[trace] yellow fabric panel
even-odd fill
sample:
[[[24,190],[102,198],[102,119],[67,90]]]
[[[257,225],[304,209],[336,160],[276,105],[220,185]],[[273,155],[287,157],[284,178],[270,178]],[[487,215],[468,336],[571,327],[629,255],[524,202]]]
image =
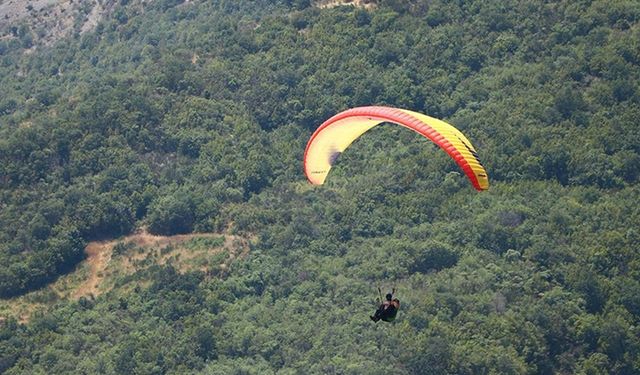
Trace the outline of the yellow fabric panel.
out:
[[[402,109],[401,111],[411,115],[428,125],[442,135],[460,153],[470,166],[482,189],[488,189],[489,184],[487,174],[485,170],[476,155],[473,155],[476,151],[471,143],[458,129],[443,121],[420,113]]]
[[[317,133],[307,152],[306,159],[306,168],[309,172],[308,177],[311,182],[315,184],[323,184],[331,167],[337,156],[341,153],[357,138],[365,132],[380,123],[382,120],[365,117],[349,117],[344,119],[334,122],[326,127],[321,132]]]

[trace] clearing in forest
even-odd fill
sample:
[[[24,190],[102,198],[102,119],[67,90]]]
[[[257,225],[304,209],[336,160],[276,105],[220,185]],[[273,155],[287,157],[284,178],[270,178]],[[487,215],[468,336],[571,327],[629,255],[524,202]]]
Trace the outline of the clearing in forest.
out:
[[[166,236],[153,235],[143,231],[116,240],[91,242],[85,247],[86,259],[80,263],[74,272],[60,277],[57,281],[46,287],[19,297],[0,301],[0,321],[4,317],[13,316],[25,323],[33,313],[43,309],[59,300],[86,298],[94,298],[115,288],[127,288],[133,274],[155,265],[171,265],[181,272],[197,270],[204,272],[209,277],[224,277],[232,260],[247,254],[252,239],[229,234],[201,233]],[[137,280],[136,285],[141,281]]]

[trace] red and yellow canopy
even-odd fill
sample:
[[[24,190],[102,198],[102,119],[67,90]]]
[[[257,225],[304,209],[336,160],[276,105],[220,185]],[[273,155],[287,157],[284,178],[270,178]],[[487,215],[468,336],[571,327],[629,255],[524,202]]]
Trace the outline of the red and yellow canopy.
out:
[[[337,114],[326,121],[313,133],[306,147],[304,158],[304,165],[305,173],[310,182],[314,184],[323,184],[332,166],[339,155],[356,139],[368,130],[381,123],[386,122],[394,123],[410,129],[431,140],[450,155],[464,172],[478,192],[489,188],[488,176],[471,143],[458,129],[443,121],[415,112],[403,109],[378,106],[352,108]]]

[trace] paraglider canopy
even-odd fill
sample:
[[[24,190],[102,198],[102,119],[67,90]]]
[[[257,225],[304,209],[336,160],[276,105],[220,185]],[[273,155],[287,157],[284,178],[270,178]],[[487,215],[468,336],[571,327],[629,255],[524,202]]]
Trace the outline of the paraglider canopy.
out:
[[[381,123],[388,122],[403,126],[412,130],[431,140],[451,156],[464,172],[476,190],[480,191],[488,189],[489,185],[488,176],[471,142],[457,129],[444,121],[419,113],[408,110],[389,107],[375,106],[354,108],[344,111],[333,116],[318,127],[309,140],[304,154],[304,167],[307,178],[313,184],[323,184],[331,168],[342,152],[356,139],[368,130]]]

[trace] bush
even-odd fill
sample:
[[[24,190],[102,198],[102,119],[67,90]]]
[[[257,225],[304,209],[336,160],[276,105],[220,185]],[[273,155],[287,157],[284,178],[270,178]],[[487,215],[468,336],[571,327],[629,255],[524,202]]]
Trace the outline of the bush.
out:
[[[195,219],[194,212],[195,207],[194,203],[190,196],[181,194],[177,192],[171,195],[162,197],[158,199],[151,205],[148,217],[149,231],[154,234],[167,235],[171,235],[192,232]]]
[[[447,245],[435,242],[429,244],[418,252],[415,262],[411,270],[414,272],[426,273],[432,270],[438,271],[443,269],[452,267],[456,265],[459,259],[459,255],[454,250],[450,249]]]

